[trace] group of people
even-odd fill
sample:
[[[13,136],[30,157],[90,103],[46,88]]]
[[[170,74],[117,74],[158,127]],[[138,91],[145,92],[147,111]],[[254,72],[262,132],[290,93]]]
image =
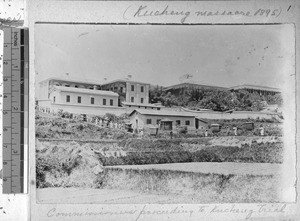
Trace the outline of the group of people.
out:
[[[259,131],[260,136],[264,136],[265,132],[264,127],[261,125],[260,124]],[[238,134],[238,129],[235,125],[232,129],[233,129],[234,136],[237,136]],[[208,137],[209,133],[208,135],[208,129],[206,129],[204,133],[205,137]]]

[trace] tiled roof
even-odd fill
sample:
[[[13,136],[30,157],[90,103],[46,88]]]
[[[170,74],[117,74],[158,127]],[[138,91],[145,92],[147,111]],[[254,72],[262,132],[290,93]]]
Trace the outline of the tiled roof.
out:
[[[134,103],[126,102],[122,102],[123,105],[130,106],[135,106],[150,107],[164,107],[161,105],[152,104],[140,103]]]
[[[244,84],[242,85],[241,85],[230,87],[230,89],[241,89],[245,88],[250,89],[256,89],[260,90],[273,91],[279,92],[280,90],[277,88],[270,87],[266,86],[252,85],[248,84]]]
[[[164,88],[163,91],[164,91],[168,90],[173,89],[188,87],[200,87],[209,88],[224,89],[228,89],[225,87],[223,87],[211,85],[206,85],[195,83],[185,82],[183,83],[182,83],[174,85],[169,86]]]
[[[150,85],[151,84],[147,83],[135,81],[130,80],[126,79],[117,79],[115,80],[110,81],[106,82],[103,82],[102,86],[103,85],[107,85],[112,83],[121,82],[135,83],[138,84]]]
[[[69,87],[61,86],[54,86],[54,90],[65,91],[65,92],[82,93],[86,94],[101,95],[110,96],[114,96],[118,97],[118,94],[111,91],[97,90],[90,89],[78,88]]]
[[[133,113],[137,112],[144,115],[150,115],[167,116],[180,116],[191,117],[195,117],[195,114],[187,112],[181,111],[174,111],[160,110],[156,110],[140,109],[134,109],[129,115],[130,117]]]
[[[84,80],[76,78],[69,78],[55,77],[51,77],[46,79],[45,79],[39,82],[40,83],[47,81],[54,80],[68,82],[76,83],[81,84],[79,83],[83,84],[100,85],[101,85],[101,83],[94,80],[88,79],[90,80]]]

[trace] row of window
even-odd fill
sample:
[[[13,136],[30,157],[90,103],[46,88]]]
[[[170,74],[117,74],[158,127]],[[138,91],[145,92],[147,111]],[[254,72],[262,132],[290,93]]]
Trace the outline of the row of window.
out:
[[[135,91],[135,86],[133,85],[131,85],[131,91]],[[144,86],[141,86],[140,88],[140,92],[144,92]]]
[[[70,95],[66,95],[66,102],[69,103],[71,99]],[[93,97],[91,97],[90,102],[91,104],[95,104],[95,98]],[[107,105],[107,99],[103,98],[102,103],[103,105]],[[77,99],[77,103],[81,103],[81,96],[78,96]],[[113,106],[114,102],[113,99],[108,100],[110,101],[110,106]],[[54,100],[55,103],[55,96],[53,100]]]
[[[180,120],[176,120],[176,125],[179,126],[181,125],[181,121]],[[152,119],[147,119],[146,122],[148,124],[152,124]],[[189,126],[190,124],[190,120],[186,120],[185,123],[185,125]],[[156,122],[156,124],[159,124],[161,120],[159,119],[157,119]]]
[[[131,102],[134,103],[134,97],[131,97]],[[140,101],[142,103],[144,103],[144,98],[141,98]]]

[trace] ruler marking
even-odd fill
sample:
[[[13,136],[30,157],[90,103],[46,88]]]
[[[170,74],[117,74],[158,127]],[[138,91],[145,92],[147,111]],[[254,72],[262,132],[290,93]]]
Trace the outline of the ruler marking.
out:
[[[28,75],[28,31],[23,29],[13,28],[4,28],[4,36],[3,77],[3,142],[2,140],[3,146],[3,193],[22,193],[27,190],[26,176],[28,167],[24,168],[24,164],[27,163],[27,156],[23,155],[27,153],[28,144],[23,142],[24,140],[24,133],[22,133],[25,129],[24,125],[29,123],[23,119],[29,119],[26,117],[21,117],[28,113],[28,105],[24,101],[28,88],[23,86],[28,84],[28,77],[24,78],[25,74]]]

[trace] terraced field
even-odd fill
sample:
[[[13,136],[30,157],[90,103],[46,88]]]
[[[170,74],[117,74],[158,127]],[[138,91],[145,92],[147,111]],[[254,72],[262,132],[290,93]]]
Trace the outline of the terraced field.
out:
[[[224,162],[220,163],[212,162],[192,162],[190,163],[183,163],[161,164],[135,165],[109,166],[105,167],[107,169],[113,169],[132,170],[156,170],[177,171],[197,173],[211,174],[230,175],[279,175],[281,170],[281,164],[256,163],[240,163]]]

